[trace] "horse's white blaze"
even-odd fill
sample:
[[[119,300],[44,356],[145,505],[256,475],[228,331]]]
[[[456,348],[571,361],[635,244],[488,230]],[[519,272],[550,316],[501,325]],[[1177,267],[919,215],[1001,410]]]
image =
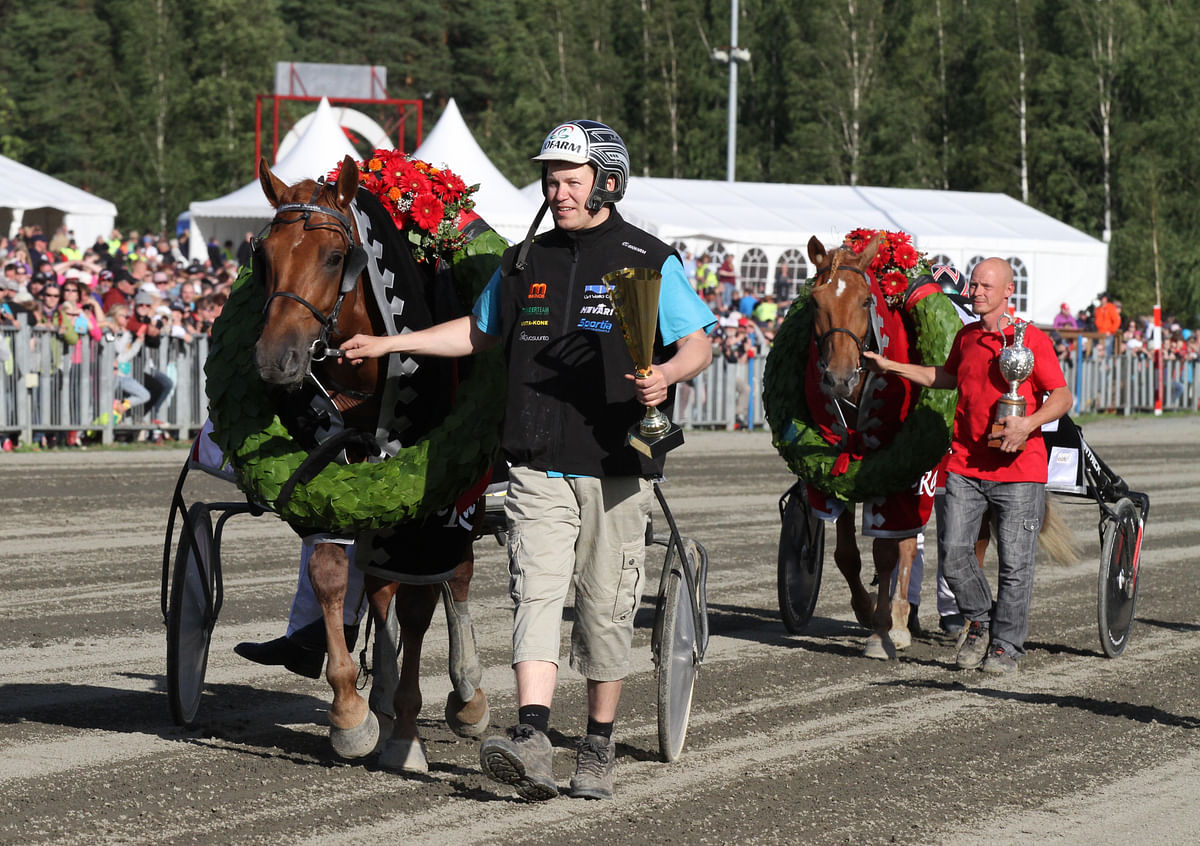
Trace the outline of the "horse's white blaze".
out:
[[[837,283],[837,287],[835,290],[835,297],[841,298],[846,289],[846,283],[844,279],[839,278]]]

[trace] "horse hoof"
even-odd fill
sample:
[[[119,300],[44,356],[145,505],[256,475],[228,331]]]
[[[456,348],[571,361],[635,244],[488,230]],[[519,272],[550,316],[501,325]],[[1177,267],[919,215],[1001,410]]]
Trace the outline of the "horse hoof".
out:
[[[477,739],[482,738],[490,724],[490,711],[486,697],[481,689],[477,688],[470,702],[464,703],[456,691],[451,691],[447,698],[445,713],[446,721],[453,732],[460,737]]]
[[[868,638],[864,647],[863,653],[864,657],[881,660],[888,660],[896,658],[896,648],[890,637],[882,638],[876,633],[872,633]]]
[[[894,628],[890,631],[889,636],[896,650],[901,650],[910,647],[912,642],[912,634],[905,628]]]
[[[380,767],[392,772],[425,773],[429,771],[428,763],[423,744],[420,740],[391,739],[385,743],[379,758]]]
[[[330,727],[330,740],[336,754],[343,758],[352,759],[364,757],[372,753],[378,745],[380,736],[380,728],[379,721],[374,712],[367,711],[366,716],[358,726],[348,729],[341,729],[335,726]]]

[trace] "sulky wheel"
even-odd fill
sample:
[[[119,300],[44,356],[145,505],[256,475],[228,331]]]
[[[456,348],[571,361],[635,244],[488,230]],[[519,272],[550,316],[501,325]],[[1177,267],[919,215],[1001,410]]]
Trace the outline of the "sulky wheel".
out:
[[[173,568],[167,626],[167,688],[172,718],[177,725],[188,726],[194,721],[202,694],[211,634],[215,623],[213,600],[215,593],[215,553],[211,515],[205,503],[195,503],[188,509]]]
[[[1097,615],[1101,644],[1106,656],[1119,657],[1127,646],[1134,615],[1137,586],[1135,561],[1139,524],[1139,510],[1129,498],[1120,498],[1114,508],[1115,517],[1106,517],[1102,534],[1101,558],[1098,582],[1098,596]]]
[[[667,763],[677,760],[682,751],[688,726],[696,676],[698,671],[697,631],[695,612],[696,602],[682,569],[683,562],[667,562],[671,565],[662,594],[659,614],[658,697],[658,729],[660,750]],[[699,573],[700,553],[695,542],[688,538],[682,538],[682,548],[692,574]]]
[[[809,510],[804,483],[799,483],[785,494],[780,504],[782,526],[780,536],[778,558],[778,596],[781,615],[787,631],[792,634],[798,634],[806,627],[814,611],[820,587],[824,550],[824,524]]]

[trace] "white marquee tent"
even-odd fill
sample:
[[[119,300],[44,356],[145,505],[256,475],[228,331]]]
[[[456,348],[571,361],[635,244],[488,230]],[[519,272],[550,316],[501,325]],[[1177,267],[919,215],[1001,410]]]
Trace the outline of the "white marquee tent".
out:
[[[448,166],[470,184],[480,184],[475,196],[476,210],[499,234],[513,241],[523,237],[538,208],[510,183],[490,161],[471,135],[455,102],[451,99],[439,120],[412,155],[438,166]],[[205,245],[213,236],[222,244],[227,240],[239,243],[247,232],[257,232],[273,215],[257,179],[224,197],[191,203],[190,246],[192,258],[206,258]],[[299,139],[288,148],[271,169],[288,184],[326,174],[347,154],[356,159],[358,155],[344,134],[328,101],[323,98]]]
[[[221,198],[190,203],[190,257],[204,260],[207,256],[204,245],[213,237],[222,245],[227,239],[236,245],[243,240],[246,232],[258,232],[274,215],[257,179]],[[347,155],[356,160],[359,156],[335,120],[328,101],[323,98],[303,135],[272,167],[272,171],[286,183],[294,184],[306,178],[314,179],[328,173]]]
[[[932,259],[940,256],[966,272],[982,257],[1000,256],[1010,260],[1016,270],[1018,288],[1014,303],[1020,316],[1040,322],[1050,322],[1064,300],[1074,311],[1087,306],[1106,285],[1108,245],[1004,194],[868,187],[735,182],[633,177],[619,208],[624,217],[669,243],[683,245],[698,258],[705,252],[732,253],[742,281],[770,291],[780,262],[788,264],[795,280],[808,277],[807,241],[815,234],[828,248],[840,243],[844,234],[857,227],[908,231],[918,248]],[[540,183],[522,188],[527,197],[540,196]]]
[[[100,236],[109,237],[113,228],[117,210],[113,203],[6,157],[0,156],[0,231],[12,238],[22,225],[39,225],[46,234],[51,234],[62,224],[75,234],[75,239],[81,249],[90,246]]]

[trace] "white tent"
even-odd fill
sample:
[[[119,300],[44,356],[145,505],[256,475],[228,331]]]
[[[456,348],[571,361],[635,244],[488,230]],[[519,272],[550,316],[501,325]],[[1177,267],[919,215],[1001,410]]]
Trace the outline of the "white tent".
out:
[[[39,225],[49,236],[62,224],[75,234],[75,240],[81,249],[88,247],[100,236],[107,238],[111,235],[117,211],[114,204],[64,182],[6,157],[0,156],[0,231],[12,238],[22,225]]]
[[[507,179],[493,164],[477,143],[465,123],[455,101],[451,98],[437,123],[412,155],[439,167],[447,167],[462,177],[468,185],[479,183],[479,189],[474,195],[475,211],[483,217],[492,228],[510,241],[523,239],[540,205],[540,196],[536,203],[532,202]]]
[[[202,260],[207,257],[205,246],[210,237],[222,244],[227,240],[237,244],[243,240],[246,232],[256,232],[273,217],[273,210],[263,193],[260,183],[256,180],[225,196],[211,200],[190,203],[190,256]],[[357,153],[334,118],[328,100],[323,98],[303,135],[272,167],[272,171],[286,183],[293,184],[307,178],[314,179],[328,173],[347,155],[357,161]]]
[[[1016,270],[1017,292],[1013,302],[1020,316],[1040,322],[1052,320],[1064,300],[1075,310],[1085,307],[1106,287],[1108,245],[1004,194],[868,187],[735,182],[633,177],[619,208],[624,217],[668,242],[690,250],[697,259],[706,252],[733,253],[742,283],[771,291],[777,268],[784,262],[797,280],[808,277],[807,241],[815,234],[828,248],[840,243],[844,235],[856,227],[905,231],[913,236],[916,247],[931,258],[940,257],[966,272],[982,257],[1000,256],[1010,260]],[[540,183],[522,188],[527,197],[540,196]]]

